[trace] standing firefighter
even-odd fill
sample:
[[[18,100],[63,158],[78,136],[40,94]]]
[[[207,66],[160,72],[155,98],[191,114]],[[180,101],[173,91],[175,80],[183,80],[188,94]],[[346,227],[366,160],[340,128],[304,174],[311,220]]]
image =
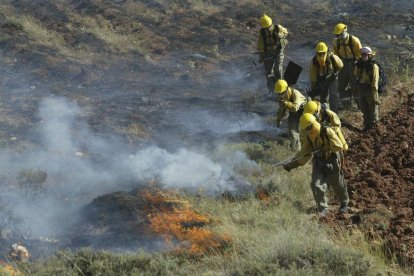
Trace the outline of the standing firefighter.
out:
[[[344,146],[344,150],[348,150],[348,146],[346,141],[341,130],[341,123],[340,119],[336,113],[326,108],[324,105],[317,101],[309,101],[304,107],[303,113],[308,113],[313,115],[320,124],[324,127],[331,127],[335,132],[341,141]],[[306,137],[306,129],[300,129],[300,133],[301,143]]]
[[[338,78],[338,82],[339,94],[343,105],[352,106],[352,96],[357,104],[359,104],[358,99],[358,95],[356,89],[355,78],[353,73],[355,61],[360,57],[360,53],[361,45],[360,40],[356,37],[352,35],[347,32],[347,27],[344,23],[340,23],[335,26],[333,33],[335,37],[333,41],[333,46],[334,54],[338,55],[344,63],[344,67],[339,74]]]
[[[261,25],[260,33],[258,39],[258,45],[257,49],[260,56],[259,58],[259,62],[264,64],[265,71],[267,80],[268,94],[269,98],[273,95],[273,91],[274,87],[276,81],[282,78],[283,74],[283,69],[284,49],[287,44],[287,40],[288,30],[280,25],[273,25],[272,20],[270,17],[264,14],[260,19]]]
[[[281,120],[283,119],[286,114],[287,109],[289,112],[288,123],[290,144],[290,148],[294,150],[300,149],[299,130],[298,126],[299,122],[299,118],[303,110],[303,106],[306,104],[306,99],[299,91],[288,86],[287,82],[284,80],[278,80],[275,85],[274,90],[279,96],[279,108],[277,113],[276,122],[277,126],[280,127]]]
[[[364,122],[364,130],[367,130],[373,127],[379,118],[379,97],[378,93],[379,73],[379,67],[375,62],[372,57],[373,55],[372,50],[368,47],[363,47],[360,52],[361,52],[361,57],[358,61],[355,68],[354,72],[357,80],[357,86],[358,92],[360,96],[360,108],[363,114]]]
[[[328,51],[327,45],[323,42],[319,42],[316,46],[315,52],[316,53],[311,62],[310,67],[309,76],[311,84],[311,91],[310,95],[313,99],[319,95],[320,101],[321,103],[326,105],[329,101],[329,106],[334,112],[338,111],[339,98],[338,91],[338,75],[340,71],[343,67],[343,63],[340,58],[336,55]]]
[[[313,157],[313,165],[311,187],[318,211],[321,216],[325,216],[328,210],[328,203],[326,194],[331,186],[340,203],[339,212],[347,212],[349,199],[346,184],[342,170],[343,160],[343,154],[344,146],[341,140],[333,129],[329,127],[324,127],[316,120],[315,116],[305,112],[300,119],[300,128],[306,130],[306,138],[303,143],[302,148],[296,155],[295,160],[283,165],[284,169],[289,171],[305,164]]]

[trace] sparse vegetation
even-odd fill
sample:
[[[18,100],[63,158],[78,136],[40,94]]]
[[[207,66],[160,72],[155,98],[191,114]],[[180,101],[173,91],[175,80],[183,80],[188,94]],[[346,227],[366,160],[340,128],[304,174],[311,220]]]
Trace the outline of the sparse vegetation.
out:
[[[294,40],[303,35],[307,40],[322,39],[319,27],[330,29],[333,21],[350,20],[350,14],[344,11],[349,5],[335,1],[306,2],[284,1],[128,1],[87,1],[86,8],[79,7],[76,1],[57,1],[57,8],[68,18],[57,23],[46,16],[37,16],[26,9],[16,8],[10,0],[0,5],[0,43],[10,48],[4,50],[6,63],[17,72],[33,66],[30,72],[43,76],[39,82],[52,83],[50,91],[46,85],[38,89],[30,83],[16,91],[10,86],[9,102],[0,109],[0,146],[12,148],[8,133],[10,129],[24,137],[26,127],[35,133],[31,127],[38,122],[27,115],[18,114],[14,110],[24,105],[25,100],[52,94],[76,98],[83,104],[97,105],[98,114],[90,114],[92,121],[105,121],[109,129],[128,138],[132,145],[147,140],[153,135],[150,123],[172,128],[165,120],[180,103],[176,99],[185,95],[197,104],[213,89],[228,89],[209,81],[207,73],[227,71],[229,59],[236,68],[243,63],[250,63],[257,33],[255,19],[263,11],[279,15],[277,23],[288,23]],[[47,259],[12,264],[28,275],[290,275],[367,275],[404,274],[397,265],[398,259],[379,235],[370,235],[370,230],[388,230],[390,215],[376,212],[358,229],[343,226],[333,228],[321,223],[315,213],[314,202],[309,185],[311,164],[290,173],[272,165],[293,155],[284,144],[274,140],[257,143],[247,142],[226,145],[225,149],[230,153],[241,151],[258,164],[256,168],[239,167],[234,169],[249,181],[256,191],[241,198],[211,197],[201,193],[196,196],[184,193],[179,195],[191,204],[196,212],[208,216],[212,223],[204,226],[209,232],[229,236],[230,242],[218,250],[209,248],[208,253],[192,255],[177,251],[152,253],[138,252],[119,254],[86,248],[76,252],[62,251]],[[413,44],[409,38],[395,45],[406,50],[400,52],[379,51],[380,58],[384,61],[393,91],[382,97],[381,113],[385,114],[397,108],[413,90],[412,55],[408,50]],[[39,199],[46,190],[47,172],[28,169],[21,172],[15,185],[34,199]],[[20,222],[13,212],[13,206],[1,201],[0,206],[0,231],[4,239],[17,230]],[[225,93],[234,93],[243,110],[249,111],[260,108],[261,101],[256,91],[240,92],[239,87]],[[79,72],[87,74],[84,65],[101,67],[101,75],[96,76],[97,91],[78,84],[72,75]],[[299,21],[310,15],[305,11],[295,14],[298,4],[311,8],[320,16],[327,13],[336,14],[325,21],[320,19]],[[359,123],[361,115],[354,112],[341,112],[341,116],[349,121]],[[142,124],[140,120],[129,119],[140,112],[152,120]],[[212,92],[204,106],[220,104]],[[32,106],[20,108],[25,112],[38,103],[34,100]],[[128,109],[114,108],[119,105],[133,106]],[[96,10],[94,4],[110,7]],[[165,118],[157,115],[167,109]],[[159,102],[165,96],[169,103]],[[165,223],[165,217],[154,217]],[[18,1],[21,6],[31,1]],[[178,84],[178,92],[170,88]],[[122,123],[112,125],[118,118]],[[343,1],[357,5],[356,1]],[[31,60],[32,55],[42,57]],[[269,125],[275,119],[268,118]],[[246,52],[240,57],[240,50]],[[21,95],[22,90],[29,93]]]

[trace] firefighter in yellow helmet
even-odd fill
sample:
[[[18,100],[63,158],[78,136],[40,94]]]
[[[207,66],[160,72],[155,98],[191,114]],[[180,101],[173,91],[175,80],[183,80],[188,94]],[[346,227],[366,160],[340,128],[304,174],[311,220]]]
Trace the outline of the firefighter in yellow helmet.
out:
[[[344,63],[344,67],[339,74],[338,79],[338,87],[341,105],[350,107],[352,104],[352,97],[358,106],[359,104],[358,99],[358,95],[356,90],[356,86],[355,77],[353,73],[356,60],[360,57],[360,50],[362,47],[360,40],[355,36],[348,33],[347,25],[340,23],[335,26],[333,33],[335,37],[333,41],[333,48],[334,54],[338,55]]]
[[[327,127],[331,127],[336,133],[342,142],[344,147],[344,150],[348,150],[348,145],[345,139],[341,129],[341,122],[339,117],[336,113],[331,110],[326,108],[326,106],[317,101],[310,101],[305,104],[304,108],[303,113],[308,113],[313,115],[321,125]],[[305,137],[306,139],[306,132],[303,128],[300,131],[300,137],[302,144]]]
[[[306,98],[297,90],[289,86],[285,80],[278,80],[275,85],[274,91],[279,97],[279,107],[276,118],[276,123],[279,128],[282,120],[285,116],[287,111],[289,112],[288,122],[290,145],[291,150],[296,150],[300,149],[299,129],[298,126],[300,114],[303,112],[303,108],[306,103]]]
[[[325,216],[328,210],[327,193],[331,186],[337,198],[340,202],[339,212],[346,212],[348,207],[349,198],[345,181],[342,169],[343,162],[341,161],[343,156],[342,152],[344,148],[341,140],[333,129],[329,127],[323,127],[312,114],[304,113],[300,119],[299,127],[306,131],[306,138],[301,150],[297,153],[293,161],[283,165],[284,169],[288,171],[303,165],[313,158],[313,163],[311,187],[318,211],[321,216]]]
[[[378,93],[379,79],[379,67],[373,59],[373,53],[370,47],[362,47],[360,53],[361,51],[361,58],[357,61],[354,73],[356,77],[357,81],[357,87],[360,99],[360,108],[363,114],[364,122],[364,131],[372,128],[379,119],[379,97]]]
[[[274,87],[276,81],[282,78],[283,74],[283,69],[284,51],[286,46],[288,42],[286,38],[288,35],[288,30],[284,27],[278,24],[274,25],[271,18],[265,14],[260,18],[261,28],[259,32],[257,50],[259,54],[259,63],[264,63],[265,72],[267,81],[268,96],[272,96]]]
[[[329,106],[334,112],[338,112],[338,103],[339,99],[338,90],[338,75],[343,67],[343,63],[339,57],[331,52],[327,51],[329,50],[327,46],[324,42],[320,42],[316,45],[315,54],[310,64],[309,75],[311,86],[311,92],[308,94],[314,99],[319,97],[320,102],[327,105],[329,101]]]

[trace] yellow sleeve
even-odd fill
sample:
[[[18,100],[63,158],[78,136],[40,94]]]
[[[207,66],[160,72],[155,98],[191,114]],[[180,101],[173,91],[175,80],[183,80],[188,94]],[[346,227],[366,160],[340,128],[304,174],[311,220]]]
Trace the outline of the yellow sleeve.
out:
[[[292,100],[293,106],[289,110],[293,112],[293,111],[296,112],[299,110],[300,106],[306,102],[306,98],[298,90],[294,89],[292,89]]]
[[[309,139],[305,136],[301,145],[301,150],[296,154],[294,159],[298,159],[297,162],[300,165],[305,165],[311,158],[312,160],[312,154],[310,154],[314,151],[313,148],[312,144]]]
[[[278,32],[279,30],[278,34],[279,38],[286,38],[288,35],[288,30],[284,27],[281,25],[277,25],[278,27]]]
[[[341,126],[341,122],[339,116],[334,112],[328,109],[326,109],[326,112],[329,118],[330,124],[333,127],[339,127]]]
[[[327,128],[326,130],[329,141],[330,150],[333,152],[337,152],[344,149],[343,143],[336,133],[334,129],[330,128]]]
[[[360,51],[362,47],[360,40],[357,37],[353,36],[352,35],[353,41],[353,46],[354,50],[353,48],[355,54],[355,58],[357,59],[361,57]]]
[[[311,84],[311,85],[313,89],[316,85],[317,79],[317,72],[314,64],[313,63],[313,58],[310,63],[309,72],[309,77]]]
[[[371,84],[371,90],[373,94],[377,93],[378,91],[379,74],[379,68],[377,64],[374,64],[373,67],[373,76]]]
[[[348,150],[349,146],[348,145],[340,128],[341,127],[335,127],[332,129],[334,129],[339,139],[340,139],[343,146],[343,150]]]
[[[335,67],[337,70],[338,71],[342,70],[343,66],[344,66],[342,60],[339,58],[340,57],[334,54],[333,57],[335,63]]]

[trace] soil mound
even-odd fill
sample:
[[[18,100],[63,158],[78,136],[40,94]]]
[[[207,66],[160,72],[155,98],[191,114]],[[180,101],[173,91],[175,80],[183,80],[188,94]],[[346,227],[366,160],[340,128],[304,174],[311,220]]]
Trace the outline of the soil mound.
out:
[[[348,183],[348,188],[351,198],[349,214],[343,216],[338,214],[334,220],[327,219],[328,223],[358,227],[367,233],[370,238],[380,238],[385,240],[385,246],[390,249],[390,254],[395,254],[402,264],[412,267],[414,263],[414,215],[413,211],[414,203],[414,153],[413,149],[414,143],[414,95],[410,94],[406,102],[395,111],[382,118],[376,127],[366,132],[354,133],[355,137],[347,153],[345,173]]]

